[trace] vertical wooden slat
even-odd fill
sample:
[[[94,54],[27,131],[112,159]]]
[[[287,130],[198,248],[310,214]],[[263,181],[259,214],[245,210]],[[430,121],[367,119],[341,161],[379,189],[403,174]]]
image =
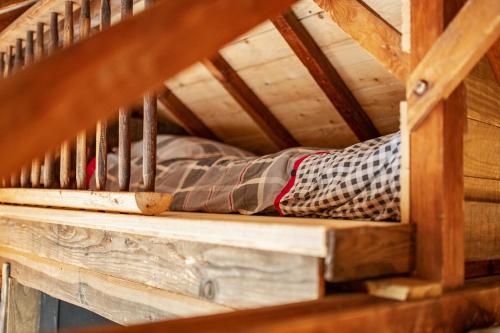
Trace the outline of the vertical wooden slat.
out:
[[[26,41],[24,59],[24,66],[28,65],[33,62],[33,31],[27,31],[26,36]],[[21,187],[29,187],[30,185],[31,174],[29,166],[24,166],[21,171]]]
[[[36,32],[36,43],[34,53],[34,60],[39,60],[43,58],[44,54],[44,24],[38,22]],[[32,160],[31,173],[31,184],[33,188],[37,188],[40,186],[41,174],[41,161],[38,157]]]
[[[22,57],[23,47],[23,43],[22,39],[17,38],[19,39],[16,39],[15,50],[14,64],[13,68],[12,73],[19,71],[22,66],[22,62],[23,56]],[[11,186],[14,187],[19,187],[20,185],[20,174],[17,172],[15,172],[11,174]]]
[[[414,130],[410,135],[410,222],[417,224],[415,275],[420,278],[439,282],[446,288],[460,286],[464,280],[464,256],[463,177],[463,138],[466,115],[465,97],[463,85],[460,85],[447,100],[438,104],[420,126]],[[461,6],[463,0],[413,0],[411,6],[411,67],[415,68],[433,44],[439,37]],[[412,113],[412,104],[409,103],[408,115]],[[408,87],[407,95],[412,93],[413,87]]]
[[[45,188],[51,188],[55,186],[54,165],[54,155],[52,151],[49,151],[45,153],[43,173],[44,185]],[[58,13],[52,12],[50,19],[50,29],[49,52],[50,54],[54,53],[57,49],[59,45],[59,36],[58,17]]]
[[[0,52],[0,80],[4,78],[6,67],[5,56],[5,52]],[[0,185],[5,188],[6,187],[8,187],[8,183],[6,178],[2,177]]]
[[[77,189],[82,190],[87,188],[86,179],[87,175],[86,171],[87,163],[87,148],[86,144],[87,138],[86,131],[84,130],[79,132],[77,136],[76,149],[76,183]],[[90,30],[90,0],[82,0],[81,4],[80,19],[80,39],[84,39],[88,37]]]
[[[119,157],[118,166],[118,173],[119,191],[129,191],[130,177],[131,149],[130,130],[130,111],[126,106],[119,109],[119,142],[118,159]],[[121,18],[122,20],[132,15],[133,9],[133,0],[121,0]]]
[[[71,180],[70,178],[71,166],[71,149],[69,140],[62,143],[60,153],[60,187],[64,189],[69,188]],[[70,1],[66,1],[65,5],[64,20],[64,38],[63,43],[64,47],[70,46],[73,42],[73,3]]]
[[[144,95],[144,108],[143,131],[143,173],[144,191],[155,191],[156,166],[156,154],[157,120],[157,98],[155,92],[149,92]],[[148,8],[155,2],[152,0],[145,0],[145,7]]]
[[[95,172],[96,190],[105,190],[107,175],[107,129],[107,124],[106,120],[101,120],[97,122],[96,131],[96,167]],[[110,25],[111,13],[109,0],[101,0],[101,30],[108,28]]]

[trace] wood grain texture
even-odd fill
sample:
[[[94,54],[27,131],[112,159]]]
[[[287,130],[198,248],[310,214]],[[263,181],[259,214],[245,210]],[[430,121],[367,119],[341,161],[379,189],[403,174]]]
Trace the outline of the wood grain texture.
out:
[[[1,110],[8,110],[15,106],[18,111],[15,117],[6,112],[0,112],[0,153],[9,155],[8,163],[1,163],[0,175],[15,169],[38,154],[75,135],[77,131],[91,126],[95,121],[111,115],[121,106],[135,101],[145,90],[153,89],[180,70],[209,55],[238,35],[269,17],[277,14],[291,4],[291,0],[272,1],[252,0],[240,1],[236,4],[232,1],[201,2],[191,0],[180,3],[160,2],[154,8],[148,9],[58,53],[0,83]],[[75,59],[92,55],[98,48],[107,57],[92,57],[92,61],[80,62],[76,72],[74,63]],[[55,119],[43,128],[37,126],[38,119]],[[23,141],[25,149],[18,149],[17,136],[30,138]],[[21,100],[15,95],[21,85],[26,96]],[[32,100],[38,100],[37,113],[30,112]],[[135,79],[119,74],[124,72],[118,68],[135,73]],[[192,20],[193,11],[199,12],[203,20]],[[102,70],[111,73],[105,81],[100,79]],[[119,36],[129,35],[129,43],[121,43]],[[64,100],[52,98],[64,91]],[[54,77],[53,73],[65,73],[69,75]],[[141,34],[146,26],[150,34]],[[73,117],[74,112],[81,116],[77,119]],[[82,84],[86,86],[85,90],[78,89]],[[147,46],[150,52],[141,52]],[[23,121],[18,121],[21,114]],[[113,70],[108,71],[110,65]]]
[[[315,0],[332,18],[338,26],[348,34],[373,56],[390,72],[403,82],[406,82],[409,71],[409,55],[401,50],[401,33],[389,24],[361,1],[357,0]]]
[[[500,225],[499,221],[500,215],[500,203],[474,202],[470,201],[465,203],[465,219],[469,222],[465,224],[465,260],[470,261],[491,260],[500,259]]]
[[[382,230],[376,230],[368,228],[358,228],[330,231],[329,235],[330,239],[329,243],[330,247],[325,262],[325,279],[330,282],[337,282],[400,274],[409,272],[412,266],[414,251],[413,239],[414,235],[412,226],[407,224],[401,224],[391,227],[387,227]]]
[[[443,291],[442,287],[439,283],[409,278],[397,277],[399,278],[391,278],[378,280],[366,281],[365,284],[370,295],[402,301],[406,301],[430,298],[441,296]]]
[[[228,311],[228,308],[205,301],[177,294],[99,273],[86,269],[6,248],[0,248],[0,262],[12,262],[11,276],[18,282],[31,288],[35,288],[51,296],[92,311],[104,317],[123,325],[155,321],[166,319]]]
[[[500,297],[500,281],[498,277],[487,279],[470,281],[463,289],[447,293],[438,298],[411,302],[399,302],[356,294],[331,296],[320,300],[230,313],[157,323],[126,328],[95,329],[90,333],[109,333],[148,332],[152,333],[169,332],[242,332],[246,333],[263,332],[289,333],[310,332],[335,332],[339,333],[373,331],[392,332],[410,332],[419,333],[437,331],[463,332],[472,328],[492,326],[500,320],[500,312],[497,301]]]
[[[7,318],[8,314],[7,310],[8,310],[9,297],[10,275],[10,263],[3,262],[2,265],[1,284],[0,291],[1,289],[0,300],[0,332],[4,333],[6,332]]]
[[[487,51],[500,35],[500,2],[493,0],[470,0],[461,10],[443,33],[436,41],[425,55],[408,79],[407,86],[407,99],[413,106],[414,111],[409,114],[409,127],[413,128],[419,125],[436,105],[442,100],[448,98]],[[423,93],[416,93],[417,85],[423,81],[427,86]],[[473,25],[474,29],[469,28]]]
[[[9,300],[6,333],[39,333],[39,326],[41,307],[41,294],[38,290],[26,287],[18,283],[16,280],[12,279],[10,284],[9,293]]]
[[[86,183],[87,171],[87,134],[85,130],[81,130],[77,135],[76,148],[76,185],[77,189],[81,190],[86,189],[87,185]],[[80,28],[80,40],[84,40],[89,36],[91,23],[90,16],[90,0],[82,0],[80,5],[81,5],[79,22]]]
[[[342,117],[361,142],[367,140],[380,136],[380,134],[361,106],[330,62],[305,28],[292,11],[289,11],[271,20],[275,26],[307,69],[314,79]]]
[[[25,6],[20,7],[0,14],[0,32],[8,27],[27,10],[29,9],[29,7],[33,5],[33,1]]]
[[[174,240],[160,237],[147,237],[128,234],[81,228],[10,220],[0,222],[0,244],[8,247],[67,264],[150,286],[233,308],[244,308],[287,303],[296,301],[318,299],[321,280],[319,274],[319,259],[312,257],[205,244]]]
[[[170,89],[161,87],[163,88],[157,91],[158,101],[166,107],[168,111],[180,124],[189,134],[213,140],[218,140],[215,134],[200,120],[198,116],[183,103]]]
[[[493,126],[485,123],[473,120],[468,120],[468,129],[464,139],[464,172],[465,176],[496,180],[500,180],[500,139],[500,127]]]
[[[475,201],[481,201],[500,202],[500,180],[489,179],[464,176],[464,194],[466,200]]]
[[[494,73],[498,84],[500,85],[500,40],[497,40],[491,47],[487,53],[487,57],[489,61]]]
[[[143,157],[142,161],[143,165],[143,182],[144,190],[147,191],[154,192],[155,188],[157,151],[156,147],[157,139],[157,98],[155,92],[149,92],[144,97],[143,139]]]
[[[267,107],[223,57],[220,53],[208,60],[203,61],[205,66],[210,72],[224,87],[227,91],[239,104],[242,108],[255,122],[277,147],[281,149],[298,146],[298,143],[288,131],[276,118]]]
[[[64,190],[45,190],[39,189],[35,190],[25,189],[0,189],[0,202],[5,203],[11,203],[28,205],[57,207],[103,211],[140,214],[149,215],[158,215],[169,209],[172,199],[170,195],[161,193],[139,192],[135,193],[131,192],[124,193],[120,192],[98,192],[86,191]]]

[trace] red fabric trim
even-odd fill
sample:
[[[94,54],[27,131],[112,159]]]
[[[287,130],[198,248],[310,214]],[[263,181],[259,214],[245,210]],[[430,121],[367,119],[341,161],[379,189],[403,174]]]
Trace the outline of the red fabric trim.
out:
[[[87,168],[87,172],[85,182],[87,190],[89,187],[90,189],[90,183],[91,179],[95,172],[96,166],[96,161],[95,157],[88,163]]]
[[[280,206],[280,202],[285,195],[290,192],[294,185],[297,171],[300,166],[301,163],[307,158],[313,155],[322,154],[326,154],[330,152],[322,151],[321,152],[317,152],[313,154],[310,154],[303,156],[297,160],[294,164],[291,177],[287,183],[281,191],[276,197],[274,202],[274,206],[277,212],[282,216],[284,216],[284,214],[281,209]]]

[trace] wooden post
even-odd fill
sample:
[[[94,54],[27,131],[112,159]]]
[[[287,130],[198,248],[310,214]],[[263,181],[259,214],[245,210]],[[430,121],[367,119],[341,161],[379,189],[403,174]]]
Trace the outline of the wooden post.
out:
[[[39,22],[37,25],[36,36],[36,44],[34,52],[34,59],[39,60],[43,58],[44,54],[44,24]],[[31,184],[33,188],[37,188],[40,186],[41,174],[41,162],[39,158],[32,159],[31,176]]]
[[[20,181],[20,183],[21,187],[25,188],[29,187],[30,183],[30,171],[28,166],[23,166],[21,170]],[[22,40],[19,39],[19,41],[16,45],[16,57],[17,62],[18,62],[16,66],[18,71],[23,65],[23,61],[21,57],[22,49]],[[26,47],[24,57],[24,63],[26,63],[26,58],[28,57],[27,52],[28,54],[28,38],[30,37],[30,33],[28,30],[27,34]],[[31,31],[31,42],[33,36]],[[17,49],[19,46],[20,50],[18,51]],[[19,54],[18,56],[17,54],[18,52]]]
[[[77,136],[76,149],[76,183],[77,189],[83,190],[86,189],[86,178],[87,156],[87,148],[86,144],[87,138],[85,130],[79,132]],[[82,0],[81,4],[80,21],[80,40],[87,38],[89,34],[91,22],[90,17],[90,0]]]
[[[11,49],[10,46],[6,54],[3,51],[2,54],[2,78],[4,78],[8,76],[11,52],[10,51]],[[6,177],[5,177],[3,178],[2,179],[2,187],[9,187],[10,185],[10,179]],[[6,60],[3,60],[4,56],[6,56]]]
[[[123,107],[119,109],[119,142],[118,159],[119,157],[118,166],[118,173],[119,191],[128,191],[130,182],[131,147],[129,123],[130,121],[130,113],[129,108]],[[133,0],[121,0],[121,18],[122,20],[132,15],[133,11]]]
[[[420,126],[414,129],[410,134],[410,222],[417,224],[416,253],[416,276],[427,280],[440,282],[445,289],[463,285],[464,275],[463,171],[463,134],[466,117],[464,89],[461,85],[447,100],[438,104]],[[433,44],[439,37],[460,7],[462,0],[413,0],[411,6],[411,67],[415,68]],[[413,87],[407,87],[407,97],[419,91],[412,91]],[[413,110],[410,102],[408,112],[409,116]]]
[[[6,65],[5,67],[5,52],[0,52],[0,79],[1,81],[4,77]],[[8,186],[8,184],[6,178],[2,177],[0,186],[4,188]]]
[[[105,190],[107,174],[107,133],[107,124],[106,120],[98,120],[96,128],[96,168],[95,172],[96,190]],[[101,0],[101,30],[108,28],[110,25],[111,16],[110,5],[109,0]]]
[[[45,155],[43,172],[44,170],[44,188],[50,188],[54,187],[54,159],[52,151],[47,151]],[[59,45],[59,36],[58,17],[58,13],[52,12],[50,20],[50,32],[49,49],[49,53],[54,53],[57,49]]]
[[[7,310],[9,290],[10,270],[10,263],[3,263],[2,268],[1,290],[0,301],[0,333],[6,333]]]
[[[157,98],[155,92],[149,92],[144,95],[143,139],[143,173],[144,191],[155,191],[156,166],[156,153],[157,131]],[[145,7],[148,8],[154,3],[153,0],[145,0]]]
[[[60,157],[60,184],[61,188],[65,189],[70,187],[71,157],[71,149],[69,141],[64,141],[61,146]],[[65,1],[64,26],[64,47],[70,46],[73,42],[73,3],[70,1]]]
[[[15,47],[15,51],[14,64],[13,69],[11,73],[12,74],[18,71],[19,71],[22,66],[22,62],[23,56],[22,57],[23,47],[22,39],[18,38],[19,39],[16,39]],[[20,176],[18,172],[15,172],[11,174],[11,187],[19,187],[20,185]]]

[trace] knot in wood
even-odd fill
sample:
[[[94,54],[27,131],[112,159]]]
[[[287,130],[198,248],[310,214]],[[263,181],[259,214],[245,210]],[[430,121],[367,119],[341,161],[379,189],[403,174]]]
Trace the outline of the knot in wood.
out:
[[[199,292],[201,297],[203,297],[209,300],[214,300],[217,292],[217,287],[215,281],[209,279],[207,280],[203,280],[200,285],[200,290]]]

